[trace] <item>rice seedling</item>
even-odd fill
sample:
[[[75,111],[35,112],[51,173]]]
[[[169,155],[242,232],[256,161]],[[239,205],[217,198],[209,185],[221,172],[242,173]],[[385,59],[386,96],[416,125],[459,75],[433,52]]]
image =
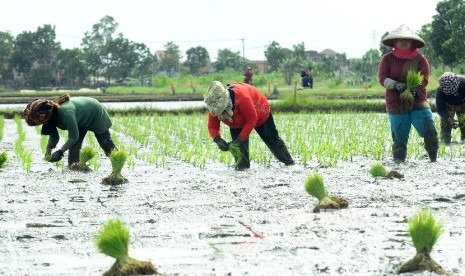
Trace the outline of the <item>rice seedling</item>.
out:
[[[70,165],[69,169],[71,170],[78,171],[87,172],[91,170],[88,164],[89,161],[97,155],[97,154],[96,150],[92,147],[89,146],[82,148],[80,154],[80,158],[79,162],[76,162]]]
[[[110,175],[106,177],[102,180],[102,183],[112,185],[127,183],[129,181],[124,177],[122,176],[121,171],[127,159],[127,153],[121,150],[113,150],[110,155],[110,159],[112,168],[112,171]]]
[[[374,177],[385,177],[387,174],[387,170],[380,162],[376,162],[371,166],[370,171],[369,169],[371,175]]]
[[[232,155],[235,161],[235,168],[238,169],[239,169],[239,165],[241,162],[243,157],[241,151],[239,147],[236,143],[230,142],[228,144],[229,151]]]
[[[402,104],[406,104],[409,109],[413,108],[414,97],[414,93],[412,91],[419,85],[423,82],[423,75],[419,72],[413,70],[409,70],[407,73],[406,87],[406,91],[402,93],[401,94],[400,96]]]
[[[432,211],[427,208],[423,208],[420,212],[413,216],[409,221],[409,234],[412,239],[413,244],[417,252],[415,256],[400,267],[397,273],[401,273],[417,271],[427,271],[434,272],[438,274],[446,274],[443,268],[431,258],[430,254],[439,237],[443,231],[443,223],[437,222]]]
[[[376,162],[371,166],[369,171],[372,176],[375,177],[395,178],[402,179],[400,178],[404,178],[404,175],[401,173],[397,171],[393,170],[390,171],[385,168],[380,162]]]
[[[114,219],[106,222],[101,230],[96,235],[94,238],[94,242],[99,252],[116,259],[115,263],[111,267],[108,271],[106,271],[103,275],[107,276],[134,275],[149,275],[158,274],[156,267],[150,262],[137,260],[129,256],[128,249],[130,234],[128,226],[118,219]]]
[[[6,164],[8,158],[7,153],[6,151],[2,152],[0,154],[0,168],[3,168]]]
[[[331,196],[327,193],[322,176],[318,173],[314,172],[306,178],[305,183],[305,189],[308,194],[318,199],[318,204],[313,210],[314,214],[320,212],[320,210],[333,209],[339,209],[348,207],[348,201],[340,197]]]

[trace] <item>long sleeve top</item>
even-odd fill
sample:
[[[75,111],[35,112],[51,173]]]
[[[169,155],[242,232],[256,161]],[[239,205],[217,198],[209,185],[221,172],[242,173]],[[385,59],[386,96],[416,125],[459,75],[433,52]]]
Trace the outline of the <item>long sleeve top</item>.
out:
[[[447,119],[448,117],[447,108],[446,103],[452,105],[460,105],[465,104],[465,76],[459,76],[460,83],[458,89],[458,94],[457,96],[444,94],[444,93],[441,86],[439,86],[436,92],[436,102],[437,112],[442,118]]]
[[[406,83],[406,77],[408,69],[416,70],[422,74],[424,78],[422,83],[417,88],[417,95],[414,100],[413,109],[418,109],[429,108],[427,97],[426,89],[429,79],[430,70],[428,60],[421,54],[419,54],[418,64],[416,68],[408,68],[411,67],[415,67],[414,61],[399,58],[394,56],[391,51],[383,56],[380,63],[378,73],[379,82],[382,86],[387,77],[399,82]],[[386,111],[390,114],[395,114],[409,112],[401,105],[400,94],[398,91],[386,89],[385,95],[386,107]],[[409,91],[405,91],[404,93],[409,93]]]
[[[233,107],[232,122],[228,120],[221,121],[233,129],[242,129],[238,137],[240,140],[245,141],[248,137],[253,129],[264,124],[270,115],[270,106],[266,97],[255,87],[244,83],[234,83],[229,89]],[[213,138],[220,135],[220,120],[209,113],[208,116],[208,128],[210,136]]]
[[[60,106],[58,110],[58,121],[57,126],[61,129],[68,130],[68,139],[62,147],[63,152],[67,150],[77,142],[79,138],[79,129],[84,129],[99,134],[108,130],[112,124],[109,115],[101,103],[95,99],[90,97],[72,97],[71,99]],[[51,149],[55,147],[59,140],[59,135],[57,130],[55,127],[49,135],[49,139],[47,147]]]

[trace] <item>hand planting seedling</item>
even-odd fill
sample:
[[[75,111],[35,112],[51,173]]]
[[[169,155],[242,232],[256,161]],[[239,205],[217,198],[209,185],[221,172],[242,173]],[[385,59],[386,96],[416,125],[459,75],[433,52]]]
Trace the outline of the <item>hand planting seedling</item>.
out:
[[[99,252],[116,259],[115,263],[111,267],[111,268],[103,274],[104,276],[137,275],[149,275],[158,274],[157,270],[151,262],[140,261],[132,258],[128,255],[129,234],[129,229],[120,219],[108,220],[101,230],[96,234],[94,242]]]
[[[109,176],[104,178],[101,183],[112,185],[116,185],[126,183],[129,181],[124,177],[122,176],[121,171],[127,159],[127,153],[121,150],[113,150],[110,155],[110,159],[112,168],[112,172]]]
[[[87,172],[91,170],[87,163],[90,160],[97,155],[97,152],[91,147],[84,147],[81,151],[80,153],[80,157],[79,162],[76,162],[70,165],[69,169],[71,170],[78,171]]]
[[[374,164],[373,164],[370,169],[370,174],[374,177],[396,178],[400,179],[404,177],[405,176],[401,173],[395,170],[389,171],[379,162],[378,162]]]
[[[446,274],[442,267],[433,260],[430,256],[433,247],[441,234],[443,230],[443,225],[435,220],[434,215],[431,211],[426,208],[424,208],[417,214],[412,217],[409,221],[409,234],[412,239],[413,244],[417,252],[415,256],[400,267],[398,273],[402,273],[416,271],[427,271],[434,272],[438,274]]]
[[[244,157],[241,152],[240,146],[232,141],[228,143],[228,147],[229,153],[230,151],[233,156],[235,161],[235,168],[236,170],[240,170],[241,168],[240,163],[241,165],[241,162]]]
[[[7,159],[7,153],[6,151],[1,153],[0,154],[0,168],[3,168],[5,166]]]
[[[313,173],[306,178],[305,185],[305,189],[309,195],[316,197],[319,201],[317,206],[313,210],[314,213],[318,213],[322,208],[323,210],[330,209],[339,209],[348,207],[348,201],[342,198],[328,195],[326,190],[324,184],[322,176],[317,173]]]

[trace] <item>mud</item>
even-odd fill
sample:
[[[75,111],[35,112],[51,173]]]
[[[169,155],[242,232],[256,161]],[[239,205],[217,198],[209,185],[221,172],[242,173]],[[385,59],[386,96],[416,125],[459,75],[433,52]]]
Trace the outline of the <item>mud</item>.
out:
[[[295,166],[284,166],[274,160],[269,168],[253,163],[249,170],[237,171],[231,166],[210,162],[202,169],[168,157],[164,169],[137,160],[133,170],[125,166],[122,173],[130,182],[112,187],[100,183],[111,171],[110,161],[101,152],[99,169],[86,173],[76,172],[45,162],[39,150],[40,138],[33,128],[24,128],[28,133],[25,148],[32,151],[33,164],[29,173],[25,173],[13,150],[17,135],[13,120],[5,120],[5,133],[0,145],[0,151],[8,150],[9,160],[6,167],[0,170],[0,275],[100,275],[112,266],[114,259],[98,253],[93,243],[93,237],[107,219],[120,218],[129,225],[131,232],[129,254],[136,259],[150,261],[166,275],[393,275],[402,264],[415,256],[415,250],[407,233],[407,219],[427,204],[444,223],[444,232],[431,253],[432,258],[452,275],[465,275],[464,253],[465,235],[465,159],[439,160],[434,164],[425,159],[396,164],[390,160],[382,161],[385,167],[403,174],[403,178],[373,178],[368,171],[374,160],[357,158],[350,162],[341,162],[336,168],[320,168],[316,162],[304,168],[297,158]],[[328,191],[331,195],[345,198],[350,202],[347,209],[312,213],[317,201],[304,192],[304,180],[315,169],[323,176]],[[434,275],[425,272],[411,275]]]

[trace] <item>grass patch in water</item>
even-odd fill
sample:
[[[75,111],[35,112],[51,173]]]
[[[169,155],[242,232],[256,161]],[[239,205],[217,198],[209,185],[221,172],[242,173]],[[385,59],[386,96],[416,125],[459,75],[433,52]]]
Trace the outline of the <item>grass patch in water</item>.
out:
[[[318,199],[318,204],[313,210],[313,212],[317,213],[321,210],[332,209],[339,209],[348,207],[348,201],[342,198],[328,195],[324,183],[322,176],[318,173],[314,172],[307,177],[305,181],[305,189],[308,194]]]
[[[123,175],[122,177],[121,171],[127,159],[127,153],[122,150],[113,150],[110,155],[110,159],[112,168],[112,172],[109,176],[104,178],[101,183],[112,185],[127,183],[128,181]]]

